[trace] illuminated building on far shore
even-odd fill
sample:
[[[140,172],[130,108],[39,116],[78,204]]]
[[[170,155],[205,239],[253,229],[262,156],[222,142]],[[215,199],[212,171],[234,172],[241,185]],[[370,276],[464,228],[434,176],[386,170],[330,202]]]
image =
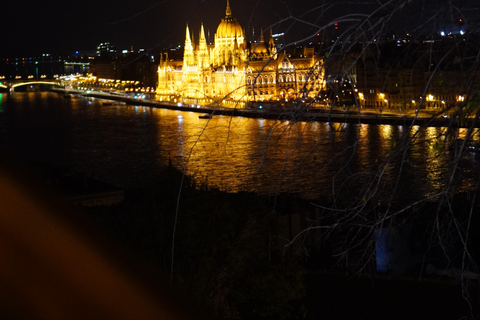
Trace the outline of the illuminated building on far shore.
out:
[[[183,60],[170,59],[167,53],[162,54],[158,70],[158,77],[157,98],[163,101],[172,101],[201,104],[224,100],[245,102],[252,101],[286,101],[298,98],[314,98],[324,86],[324,74],[323,61],[316,58],[314,48],[302,48],[295,56],[287,51],[278,52],[271,31],[268,43],[264,40],[263,31],[259,41],[253,42],[246,42],[245,33],[238,21],[232,15],[229,1],[227,0],[226,15],[221,21],[216,31],[213,44],[207,44],[203,24],[201,25],[198,44],[194,39],[187,24]]]

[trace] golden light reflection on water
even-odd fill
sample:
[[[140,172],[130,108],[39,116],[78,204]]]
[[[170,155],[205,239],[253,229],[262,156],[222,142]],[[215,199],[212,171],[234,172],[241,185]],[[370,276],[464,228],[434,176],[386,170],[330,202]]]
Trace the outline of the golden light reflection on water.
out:
[[[392,127],[391,125],[379,125],[381,136],[384,141],[391,139]]]
[[[259,129],[258,122],[243,118],[232,118],[220,116],[214,116],[210,119],[200,119],[197,113],[183,113],[177,116],[178,126],[178,133],[181,140],[177,154],[181,161],[180,165],[186,168],[187,174],[193,176],[201,183],[211,184],[222,189],[238,191],[239,186],[246,184],[245,173],[241,175],[237,172],[245,172],[252,163],[250,148],[257,138]]]
[[[368,183],[384,168],[383,176],[385,188],[394,188],[399,174],[405,175],[404,194],[419,197],[428,196],[444,188],[448,169],[447,162],[448,154],[438,146],[444,143],[445,128],[421,128],[417,126],[411,129],[401,126],[281,121],[213,115],[210,119],[199,118],[199,113],[126,106],[114,110],[130,117],[152,117],[156,119],[158,147],[160,151],[158,161],[161,166],[166,166],[170,158],[175,166],[185,170],[186,174],[195,178],[197,184],[210,186],[233,192],[243,190],[273,193],[284,191],[298,192],[310,198],[333,192],[332,186],[344,185],[356,188],[363,183]],[[410,137],[410,144],[404,156],[401,142]],[[400,160],[393,159],[392,155],[397,153]],[[459,134],[467,134],[462,129]]]
[[[429,127],[424,129],[425,131],[425,142],[422,147],[426,150],[426,157],[425,161],[426,183],[431,187],[425,190],[440,190],[444,188],[447,180],[442,178],[445,174],[448,168],[445,161],[446,161],[445,138],[446,128],[441,128]],[[435,191],[425,193],[425,196],[431,196]]]
[[[417,126],[409,130],[401,126],[379,125],[356,125],[296,122],[252,119],[239,117],[214,116],[210,119],[200,119],[199,114],[158,109],[154,112],[158,115],[159,134],[158,139],[163,149],[170,150],[168,156],[164,156],[161,161],[166,162],[169,156],[177,167],[185,168],[187,174],[194,177],[198,184],[203,184],[229,191],[253,190],[270,193],[282,191],[299,191],[311,197],[331,188],[333,181],[347,179],[352,174],[361,172],[367,174],[386,164],[385,179],[393,179],[392,185],[396,182],[395,174],[411,174],[421,181],[415,185],[422,185],[427,187],[414,187],[406,191],[427,197],[445,186],[446,156],[438,147],[444,140],[445,128],[421,128]],[[406,149],[408,153],[404,155],[400,153],[399,157],[407,157],[395,164],[391,157],[395,150],[399,151],[400,143],[405,139],[405,132],[411,138],[411,145]],[[171,120],[166,127],[165,122],[168,117]]]
[[[384,125],[370,125],[363,124],[357,125],[358,129],[358,141],[357,145],[358,153],[358,159],[361,171],[369,171],[382,165],[389,153],[391,149],[392,133],[392,127]]]
[[[199,113],[126,106],[114,110],[128,117],[156,117],[158,147],[160,151],[158,159],[161,166],[166,166],[170,158],[176,167],[184,169],[187,175],[194,177],[198,185],[205,185],[233,192],[243,190],[273,193],[285,191],[298,192],[310,198],[331,193],[334,186],[344,185],[351,188],[361,188],[362,184],[368,184],[384,168],[380,192],[387,192],[400,185],[399,197],[426,197],[444,189],[449,178],[448,153],[445,147],[446,128],[421,128],[417,125],[411,129],[401,126],[282,121],[213,115],[210,119],[199,118]],[[462,176],[461,188],[468,188],[472,183]],[[403,150],[402,142],[410,138],[408,147]],[[466,130],[459,130],[459,136],[466,136]],[[398,176],[403,174],[402,183],[398,184]]]
[[[302,184],[303,177],[298,176],[298,171],[304,175],[311,168],[317,168],[316,163],[320,153],[327,151],[316,148],[323,143],[329,143],[325,136],[329,128],[326,124],[253,119],[238,117],[214,116],[210,119],[201,119],[197,113],[178,113],[175,118],[171,116],[174,112],[166,110],[158,110],[159,142],[164,144],[166,140],[171,140],[161,128],[165,126],[166,118],[175,119],[167,124],[171,131],[173,126],[178,136],[176,140],[180,142],[175,152],[169,156],[178,167],[185,168],[188,175],[195,177],[198,183],[216,187],[229,191],[250,190],[255,190],[262,186],[267,189],[267,181],[271,183],[270,192],[275,192],[276,187],[287,184]]]
[[[127,185],[134,179],[141,182],[153,176],[169,164],[169,158],[175,167],[186,170],[187,174],[194,177],[198,184],[203,184],[229,191],[249,190],[265,193],[289,191],[311,198],[332,194],[353,196],[364,191],[373,183],[377,183],[377,192],[389,196],[394,193],[402,201],[405,197],[422,198],[443,190],[453,180],[455,191],[470,190],[478,181],[478,160],[470,154],[465,154],[455,172],[452,165],[453,157],[447,146],[454,137],[467,138],[467,128],[455,131],[444,128],[429,128],[377,125],[284,121],[220,116],[214,116],[210,119],[201,119],[198,113],[125,105],[84,97],[65,98],[51,93],[14,93],[1,102],[4,107],[3,121],[11,124],[4,129],[11,130],[3,139],[12,139],[11,146],[24,145],[29,154],[37,154],[40,159],[53,159],[82,172],[91,173],[114,184]],[[479,131],[475,129],[469,139],[480,141]]]

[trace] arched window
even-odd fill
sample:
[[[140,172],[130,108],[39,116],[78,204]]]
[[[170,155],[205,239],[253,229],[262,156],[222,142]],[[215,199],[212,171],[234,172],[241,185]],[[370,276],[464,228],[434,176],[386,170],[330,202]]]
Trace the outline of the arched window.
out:
[[[247,79],[247,84],[250,85],[251,83],[251,79],[250,75]]]
[[[278,80],[279,82],[283,82],[283,76],[281,75],[279,75],[279,79]]]
[[[274,79],[273,76],[270,76],[270,83],[274,83]]]

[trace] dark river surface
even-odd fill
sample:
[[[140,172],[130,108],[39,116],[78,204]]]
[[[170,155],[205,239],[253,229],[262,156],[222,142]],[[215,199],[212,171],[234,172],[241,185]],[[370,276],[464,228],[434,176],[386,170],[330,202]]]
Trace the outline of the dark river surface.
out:
[[[464,154],[456,167],[453,162],[454,156],[444,145],[447,128],[409,128],[400,126],[280,121],[221,116],[215,116],[211,119],[200,119],[198,113],[176,111],[106,102],[106,100],[76,96],[68,99],[59,94],[51,92],[15,92],[9,95],[3,92],[0,97],[0,144],[3,151],[29,163],[48,163],[90,176],[126,189],[144,186],[171,161],[173,165],[193,177],[198,185],[206,185],[232,192],[243,190],[269,194],[292,192],[311,199],[368,199],[375,196],[380,201],[414,201],[432,196],[447,189],[457,192],[476,188],[479,166],[474,154]],[[462,129],[457,135],[464,137],[467,131]],[[478,133],[474,132],[473,138],[478,141]]]

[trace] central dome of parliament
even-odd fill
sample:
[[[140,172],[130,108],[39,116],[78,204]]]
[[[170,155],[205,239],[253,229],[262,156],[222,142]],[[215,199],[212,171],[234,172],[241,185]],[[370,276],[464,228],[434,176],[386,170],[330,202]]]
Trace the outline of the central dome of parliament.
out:
[[[229,2],[228,0],[227,1],[226,16],[221,21],[217,29],[216,36],[217,38],[221,38],[238,37],[236,38],[244,37],[242,28],[236,18],[232,17]]]

